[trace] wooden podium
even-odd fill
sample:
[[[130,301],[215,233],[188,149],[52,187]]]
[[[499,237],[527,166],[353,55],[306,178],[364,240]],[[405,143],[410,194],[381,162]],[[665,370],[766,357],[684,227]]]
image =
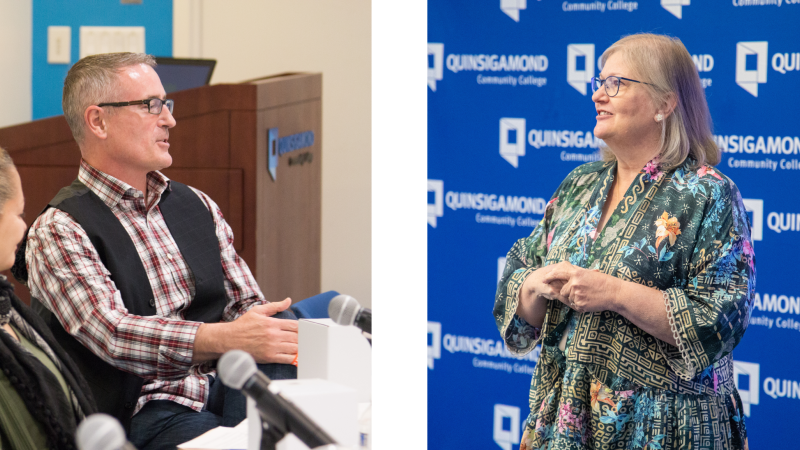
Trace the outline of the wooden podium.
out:
[[[318,72],[277,75],[238,84],[221,84],[173,93],[167,97],[175,100],[174,115],[178,125],[170,130],[170,152],[173,158],[173,165],[162,172],[167,176],[205,192],[219,205],[234,234],[235,248],[251,269],[267,300],[278,301],[288,297],[296,301],[320,293],[321,205],[321,100],[322,76]],[[59,116],[0,129],[0,144],[12,156],[21,176],[26,202],[25,207],[26,221],[30,225],[59,189],[70,184],[77,176],[80,159],[79,149],[63,116]],[[28,289],[15,282],[18,296],[28,304],[30,296]],[[7,270],[5,275],[14,280]]]

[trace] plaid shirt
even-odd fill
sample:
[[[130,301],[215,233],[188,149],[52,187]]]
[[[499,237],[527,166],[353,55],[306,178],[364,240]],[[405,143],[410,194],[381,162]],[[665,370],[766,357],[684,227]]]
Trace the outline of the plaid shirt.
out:
[[[53,312],[68,332],[91,351],[116,368],[133,373],[145,380],[134,414],[150,400],[170,400],[200,412],[207,400],[208,388],[205,374],[214,372],[192,363],[194,339],[201,323],[183,320],[183,312],[192,302],[196,291],[193,276],[170,233],[158,206],[162,193],[169,188],[169,179],[157,171],[147,174],[147,198],[137,189],[80,161],[79,180],[104,201],[128,232],[141,258],[155,298],[157,315],[145,317],[129,314],[115,285],[84,230],[69,214],[52,207],[34,221],[28,236],[26,256],[31,294]],[[194,190],[211,211],[220,247],[225,289],[229,299],[221,321],[232,321],[257,304],[265,303],[263,296],[247,265],[237,254],[233,245],[233,235],[218,206],[202,192]]]

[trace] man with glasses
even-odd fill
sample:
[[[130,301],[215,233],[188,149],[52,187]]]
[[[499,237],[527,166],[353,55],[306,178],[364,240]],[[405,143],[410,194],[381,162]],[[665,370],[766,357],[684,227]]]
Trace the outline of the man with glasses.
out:
[[[101,411],[114,415],[128,428],[131,441],[140,449],[171,448],[219,425],[234,426],[245,417],[244,399],[238,392],[228,391],[216,380],[215,361],[229,349],[243,349],[264,365],[268,377],[296,378],[297,323],[288,309],[292,300],[267,303],[246,263],[234,251],[232,231],[216,204],[206,194],[167,178],[158,171],[171,165],[169,130],[176,125],[172,100],[168,100],[149,54],[116,53],[84,57],[71,68],[65,80],[62,108],[82,155],[78,179],[59,193],[34,223],[20,251],[25,253],[31,293],[57,338],[62,341],[86,376]]]

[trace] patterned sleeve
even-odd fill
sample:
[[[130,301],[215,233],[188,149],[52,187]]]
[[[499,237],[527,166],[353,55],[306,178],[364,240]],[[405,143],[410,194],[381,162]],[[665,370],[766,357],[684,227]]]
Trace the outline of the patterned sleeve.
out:
[[[35,221],[29,232],[26,253],[29,276],[28,286],[32,296],[38,299],[54,313],[67,332],[105,361],[115,367],[145,378],[176,379],[185,377],[192,366],[193,344],[199,323],[152,316],[145,317],[128,314],[119,292],[85,231],[65,212],[51,208]]]
[[[677,349],[673,346],[662,342],[662,351],[672,369],[683,378],[690,379],[731,352],[741,339],[748,325],[755,292],[755,261],[748,220],[739,191],[731,181],[727,179],[720,183],[712,183],[707,186],[711,193],[700,218],[696,222],[697,230],[694,250],[690,258],[689,276],[685,286],[669,288],[663,292],[672,332],[678,345]]]
[[[520,290],[526,278],[534,271],[543,266],[548,250],[548,242],[551,237],[550,229],[556,202],[560,188],[547,204],[543,218],[529,237],[518,240],[507,254],[506,263],[502,276],[498,284],[493,311],[497,326],[510,352],[519,355],[528,354],[536,345],[541,336],[541,329],[528,324],[523,318],[516,314]]]
[[[229,300],[223,313],[222,320],[228,322],[235,320],[256,305],[266,303],[263,295],[247,264],[237,253],[234,246],[234,236],[231,228],[224,218],[221,210],[215,202],[204,193],[196,189],[192,188],[203,201],[211,212],[215,226],[215,231],[218,238],[220,247],[225,289]]]

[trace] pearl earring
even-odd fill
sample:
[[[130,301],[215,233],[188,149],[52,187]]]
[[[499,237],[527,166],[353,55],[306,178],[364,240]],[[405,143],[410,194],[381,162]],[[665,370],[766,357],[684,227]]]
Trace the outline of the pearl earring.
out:
[[[661,122],[663,120],[663,116],[660,112],[659,114],[657,114],[655,119],[656,119],[657,122]]]

